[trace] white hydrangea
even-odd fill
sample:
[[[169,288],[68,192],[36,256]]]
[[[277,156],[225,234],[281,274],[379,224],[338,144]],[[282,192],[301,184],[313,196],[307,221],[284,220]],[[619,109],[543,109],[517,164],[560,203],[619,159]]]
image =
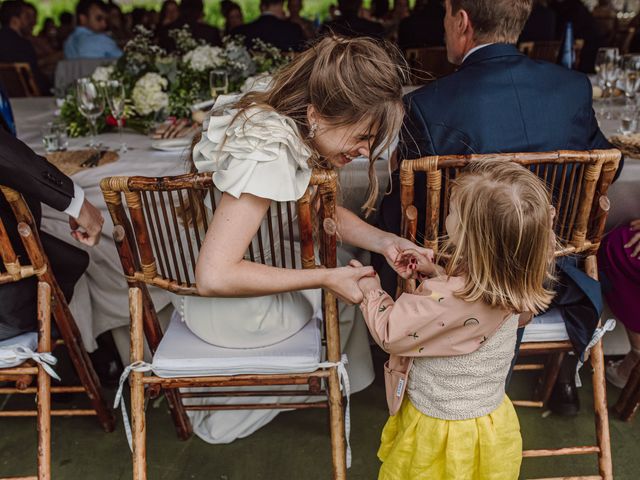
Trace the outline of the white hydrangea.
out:
[[[201,45],[192,50],[184,55],[182,60],[192,69],[196,71],[203,71],[214,68],[220,67],[224,64],[223,52],[222,48],[205,45]]]
[[[98,66],[93,73],[91,78],[96,82],[105,82],[111,79],[111,77],[114,71],[114,65],[108,66]]]
[[[168,80],[157,73],[147,73],[137,81],[132,92],[132,100],[136,111],[142,116],[157,112],[168,106],[169,102],[168,94],[164,90],[168,85]]]

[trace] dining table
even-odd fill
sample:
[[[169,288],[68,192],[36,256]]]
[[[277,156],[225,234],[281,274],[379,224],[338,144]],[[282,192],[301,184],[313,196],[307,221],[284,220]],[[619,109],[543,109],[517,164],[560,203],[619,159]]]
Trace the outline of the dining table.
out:
[[[85,347],[90,352],[97,348],[96,337],[107,330],[121,329],[129,325],[128,290],[117,251],[112,237],[113,225],[99,186],[100,180],[110,176],[133,176],[162,177],[182,174],[188,172],[189,146],[169,151],[154,149],[151,137],[126,129],[121,138],[117,133],[102,133],[97,138],[102,147],[117,150],[123,140],[129,148],[125,153],[120,153],[117,161],[82,170],[72,175],[74,182],[84,190],[86,198],[100,210],[105,220],[100,242],[94,247],[85,247],[72,240],[67,215],[43,205],[42,218],[42,229],[87,251],[90,257],[89,267],[76,286],[70,306],[80,330]],[[611,207],[607,223],[607,230],[640,216],[640,159],[627,156],[617,181],[610,187],[609,196]],[[39,154],[45,154],[42,139],[45,126],[59,114],[54,97],[12,99],[18,137]],[[342,204],[355,212],[360,212],[369,188],[369,161],[360,157],[343,168],[340,173]],[[617,133],[620,121],[616,115],[623,107],[621,102],[607,103],[607,109],[598,108],[597,100],[595,104],[601,128],[607,137]],[[380,196],[388,184],[389,174],[389,162],[383,158],[375,163],[374,168],[380,187]],[[162,289],[149,288],[157,312],[170,305],[171,295]],[[87,137],[69,139],[69,150],[87,148]]]

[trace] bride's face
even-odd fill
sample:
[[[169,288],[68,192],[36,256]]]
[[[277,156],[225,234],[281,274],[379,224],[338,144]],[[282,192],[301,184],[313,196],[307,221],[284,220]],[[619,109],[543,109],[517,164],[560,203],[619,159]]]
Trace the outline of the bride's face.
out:
[[[338,126],[332,124],[328,121],[317,115],[312,115],[310,119],[310,124],[317,123],[317,128],[312,143],[318,153],[324,157],[336,168],[340,168],[351,162],[355,158],[360,156],[369,157],[369,145],[373,142],[376,132],[372,130],[370,121],[364,120],[352,125]]]

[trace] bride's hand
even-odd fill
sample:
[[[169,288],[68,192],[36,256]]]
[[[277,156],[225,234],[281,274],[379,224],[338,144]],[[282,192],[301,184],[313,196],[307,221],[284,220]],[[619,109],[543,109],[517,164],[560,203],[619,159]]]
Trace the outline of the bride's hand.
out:
[[[324,286],[330,290],[340,299],[346,303],[355,304],[361,303],[363,299],[363,295],[361,290],[358,285],[358,281],[364,277],[375,277],[375,272],[372,266],[359,266],[361,267],[346,266],[327,270],[327,280]]]

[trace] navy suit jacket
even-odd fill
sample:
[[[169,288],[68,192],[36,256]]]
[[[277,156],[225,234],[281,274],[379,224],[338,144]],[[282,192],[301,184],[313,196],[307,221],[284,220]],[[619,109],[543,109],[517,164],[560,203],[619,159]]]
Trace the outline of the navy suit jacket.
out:
[[[431,155],[521,152],[538,152],[558,150],[583,150],[612,148],[600,130],[592,106],[592,88],[589,80],[584,74],[546,62],[531,60],[510,44],[493,44],[471,54],[455,73],[441,78],[405,96],[406,115],[398,149],[398,160],[411,159]],[[380,224],[387,230],[400,233],[400,199],[398,171],[392,176],[393,190],[382,201]],[[425,205],[424,189],[416,188],[416,206]],[[419,179],[415,185],[425,185]]]

